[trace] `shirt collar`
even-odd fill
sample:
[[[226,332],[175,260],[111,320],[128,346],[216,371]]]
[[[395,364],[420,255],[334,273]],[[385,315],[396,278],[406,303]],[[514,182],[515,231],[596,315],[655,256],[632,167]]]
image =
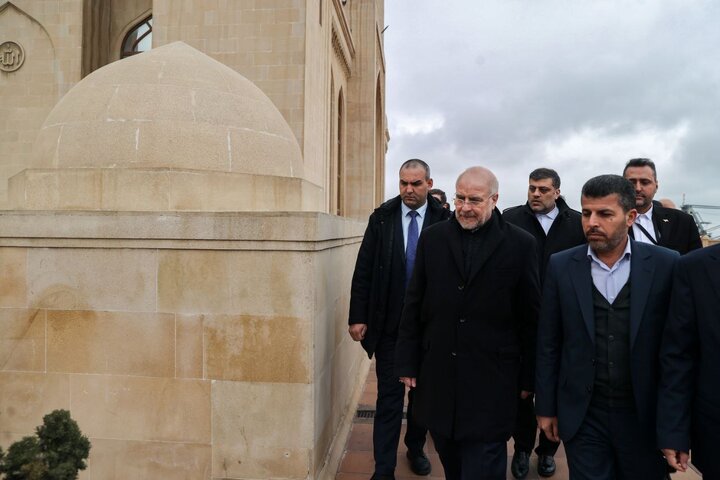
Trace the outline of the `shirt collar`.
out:
[[[642,214],[638,214],[638,216],[646,217],[647,219],[652,220],[652,214],[654,205],[653,205],[651,201],[651,205],[650,208],[646,212]]]
[[[420,207],[415,210],[420,218],[424,218],[428,206],[428,202],[426,199],[426,202]],[[411,210],[405,203],[401,201],[401,210],[403,218],[406,217]]]
[[[552,220],[556,220],[555,219],[559,213],[559,209],[556,204],[555,206],[550,212],[539,214],[534,214],[539,218],[543,216],[547,217]]]
[[[592,261],[598,264],[607,270],[611,270],[617,268],[620,263],[631,258],[631,241],[629,236],[623,253],[618,261],[614,264],[612,268],[608,267],[605,263],[600,260],[592,249],[589,243],[588,245],[587,252],[587,257]]]

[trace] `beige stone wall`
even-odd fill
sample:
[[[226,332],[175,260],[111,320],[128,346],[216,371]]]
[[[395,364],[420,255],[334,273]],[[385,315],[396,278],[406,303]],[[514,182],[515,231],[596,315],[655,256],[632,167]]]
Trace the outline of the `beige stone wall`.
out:
[[[19,43],[25,51],[25,61],[22,67],[14,72],[0,72],[0,207],[7,201],[7,179],[23,169],[33,165],[32,146],[38,131],[48,113],[60,98],[80,77],[80,58],[78,54],[81,41],[82,15],[82,0],[56,0],[50,1],[14,0],[10,2],[0,1],[0,43],[10,40]]]
[[[383,119],[385,111],[376,112],[377,107],[384,107],[385,71],[381,32],[384,27],[384,14],[382,3],[373,0],[366,2],[354,2],[350,3],[354,12],[352,19],[352,31],[356,46],[356,54],[353,60],[353,75],[349,78],[347,145],[346,188],[347,192],[364,192],[363,195],[351,194],[346,197],[346,210],[350,216],[362,217],[379,204],[384,196],[384,183],[375,182],[378,176],[383,177],[385,145],[384,131],[377,126],[378,115]],[[379,94],[382,99],[381,103],[376,100]]]
[[[328,15],[331,7],[329,1],[321,1],[307,2],[306,17],[306,47],[304,76],[305,98],[303,113],[303,123],[306,127],[304,130],[302,147],[307,179],[316,184],[325,187],[328,183],[328,158],[330,154],[329,144],[330,138],[330,88],[329,53],[331,49]],[[323,211],[329,212],[326,193],[323,197]]]
[[[0,214],[0,231],[13,233],[0,239],[0,385],[0,443],[3,447],[31,431],[53,408],[68,408],[94,446],[84,479],[135,478],[316,478],[348,411],[361,372],[362,356],[346,335],[347,291],[363,224],[319,214],[80,214],[8,212]]]
[[[265,0],[254,2],[203,2],[203,8],[198,8],[198,2],[180,2],[173,0],[153,0],[154,31],[153,46],[160,46],[179,40],[183,41],[239,72],[252,81],[268,95],[282,113],[301,144],[303,136],[304,72],[305,40],[305,2],[297,0]]]

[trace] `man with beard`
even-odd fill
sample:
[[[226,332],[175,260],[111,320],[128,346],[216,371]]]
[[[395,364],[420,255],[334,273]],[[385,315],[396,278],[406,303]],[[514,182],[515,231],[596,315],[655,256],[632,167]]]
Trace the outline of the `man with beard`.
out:
[[[653,200],[658,188],[658,184],[655,164],[652,160],[645,158],[636,158],[628,161],[622,175],[633,184],[635,190],[636,208],[638,216],[634,223],[630,233],[636,241],[663,246],[677,251],[682,255],[694,249],[702,248],[702,244],[696,224],[692,216],[680,210],[665,207],[659,202]]]
[[[580,213],[569,208],[565,201],[560,195],[560,178],[555,170],[547,168],[538,168],[529,174],[528,200],[526,204],[506,209],[503,213],[503,219],[520,227],[535,237],[537,244],[541,285],[545,269],[551,255],[560,251],[586,243],[582,228]],[[534,446],[537,433],[537,426],[534,408],[533,395],[521,398],[518,408],[517,422],[513,433],[514,445],[514,453],[511,465],[511,474],[518,479],[524,479],[529,472],[529,458]],[[554,456],[560,444],[549,440],[541,430],[538,445],[535,451],[538,456],[537,473],[543,477],[553,476],[556,469]]]
[[[415,393],[414,415],[431,433],[447,479],[505,479],[507,459],[506,446],[515,421],[519,384],[525,397],[533,391],[535,341],[539,303],[539,283],[535,241],[530,234],[504,221],[496,207],[499,183],[491,171],[482,167],[472,167],[461,174],[456,182],[455,215],[450,221],[437,224],[425,230],[419,241],[414,273],[406,294],[396,351],[396,373]]]
[[[378,389],[373,431],[373,448],[375,464],[374,480],[390,480],[394,478],[399,440],[401,430],[405,389],[394,374],[394,353],[405,291],[413,269],[419,233],[430,225],[447,219],[450,215],[428,192],[433,183],[428,165],[418,158],[404,162],[399,171],[399,195],[378,207],[371,216],[358,254],[352,281],[349,318],[349,333],[353,340],[362,342],[363,347],[371,358],[375,354]],[[411,392],[408,399],[407,418],[407,429],[404,439],[411,468],[417,475],[429,475],[432,466],[423,451],[427,431],[413,421],[413,396]]]
[[[618,175],[603,175],[589,180],[582,188],[582,224],[588,243],[551,256],[546,275],[538,333],[536,383],[536,410],[540,427],[552,441],[564,440],[571,478],[584,480],[631,479],[661,480],[665,475],[665,464],[656,444],[655,428],[659,370],[658,356],[670,298],[673,271],[678,253],[629,239],[628,232],[636,217],[634,188],[628,181]]]

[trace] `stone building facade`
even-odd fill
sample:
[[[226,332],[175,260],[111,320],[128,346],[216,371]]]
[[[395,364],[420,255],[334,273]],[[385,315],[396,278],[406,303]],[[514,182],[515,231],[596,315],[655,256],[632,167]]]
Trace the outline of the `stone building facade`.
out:
[[[387,142],[384,108],[385,63],[382,48],[383,0],[110,0],[0,0],[0,44],[9,40],[25,50],[25,63],[15,72],[0,71],[0,205],[7,204],[7,179],[42,160],[32,151],[36,136],[51,109],[78,81],[96,69],[120,58],[127,35],[147,19],[152,19],[152,47],[182,41],[235,70],[260,88],[274,103],[292,129],[301,148],[306,179],[326,192],[322,211],[363,219],[383,198],[384,158]]]
[[[29,434],[51,409],[67,408],[93,443],[85,479],[332,478],[368,361],[346,334],[350,279],[366,216],[382,198],[387,137],[384,112],[383,1],[377,0],[0,0],[0,272],[0,447]],[[132,50],[147,32],[152,50],[138,54]]]

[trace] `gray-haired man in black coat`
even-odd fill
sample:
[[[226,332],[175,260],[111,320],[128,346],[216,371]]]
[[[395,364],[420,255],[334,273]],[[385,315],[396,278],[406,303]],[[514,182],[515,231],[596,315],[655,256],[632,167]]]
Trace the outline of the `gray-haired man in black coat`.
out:
[[[414,273],[406,294],[396,351],[396,373],[404,383],[415,390],[414,416],[431,432],[448,480],[473,479],[505,479],[507,461],[506,446],[515,422],[519,384],[527,397],[533,390],[535,343],[540,294],[535,241],[530,234],[504,221],[496,207],[498,196],[498,183],[493,173],[482,167],[472,167],[461,174],[456,183],[455,218],[426,229],[419,241]]]

